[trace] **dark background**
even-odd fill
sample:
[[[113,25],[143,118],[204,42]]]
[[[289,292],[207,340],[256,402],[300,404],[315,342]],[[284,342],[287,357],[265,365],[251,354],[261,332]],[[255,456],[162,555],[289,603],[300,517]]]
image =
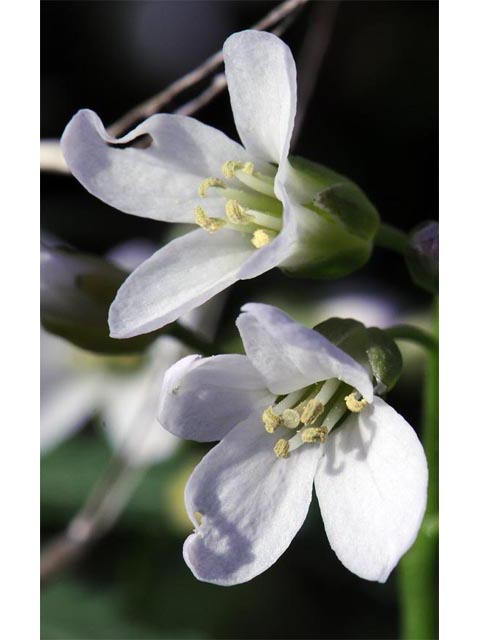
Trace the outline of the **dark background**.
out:
[[[398,638],[399,628],[395,575],[384,585],[368,583],[349,573],[336,559],[327,543],[317,505],[313,504],[308,521],[287,552],[272,569],[246,585],[226,589],[196,582],[181,559],[181,542],[184,536],[175,491],[181,496],[179,469],[187,469],[203,450],[186,443],[178,458],[152,470],[118,526],[77,565],[43,591],[43,638]],[[294,152],[344,173],[360,185],[376,205],[384,221],[408,231],[423,220],[438,217],[438,3],[402,1],[382,2],[342,1],[332,37]],[[228,34],[251,26],[276,4],[256,1],[68,2],[41,2],[41,137],[59,137],[72,115],[80,108],[93,108],[107,124],[195,66],[220,47]],[[42,228],[81,249],[101,254],[122,240],[143,236],[161,242],[168,225],[119,213],[92,197],[70,176],[44,175],[42,179]],[[413,287],[399,256],[377,248],[369,264],[352,276],[333,283],[286,280],[277,269],[253,281],[243,281],[233,286],[220,330],[227,338],[233,332],[232,323],[242,302],[261,297],[259,291],[281,291],[286,282],[294,284],[296,301],[340,291],[367,290],[394,300],[399,315],[425,310],[430,297]],[[43,533],[46,539],[64,526],[90,488],[109,455],[88,430],[47,457],[42,464]],[[236,137],[226,92],[194,116]],[[403,383],[391,395],[392,404],[415,426],[420,418],[418,385]],[[314,7],[307,4],[283,37],[297,59]],[[192,95],[187,93],[171,106],[172,110]]]

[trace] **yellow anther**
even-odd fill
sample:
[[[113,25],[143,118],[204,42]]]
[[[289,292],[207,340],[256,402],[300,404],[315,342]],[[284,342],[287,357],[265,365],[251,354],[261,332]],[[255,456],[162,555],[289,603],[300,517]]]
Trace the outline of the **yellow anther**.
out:
[[[274,447],[274,451],[277,457],[280,458],[287,458],[289,455],[289,450],[290,446],[288,441],[284,439],[279,439],[275,445]]]
[[[243,207],[235,200],[228,200],[226,204],[226,214],[229,221],[234,224],[246,225],[250,224],[255,221],[255,218],[247,213],[247,209]]]
[[[357,413],[361,412],[369,403],[364,399],[358,400],[357,397],[357,392],[353,392],[344,398],[347,408],[352,412]]]
[[[201,228],[205,229],[211,233],[217,231],[225,225],[226,221],[222,219],[213,217],[209,217],[205,211],[200,205],[195,208],[195,221]]]
[[[314,398],[309,400],[305,406],[301,415],[301,421],[306,425],[313,424],[317,419],[324,411],[324,407],[323,403],[318,400]]]
[[[328,434],[328,429],[324,426],[320,427],[311,427],[304,429],[301,433],[301,438],[304,443],[323,443],[326,441]]]
[[[275,233],[269,230],[265,229],[257,229],[253,234],[251,242],[255,248],[260,248],[269,244],[271,240],[275,237]]]
[[[294,409],[285,409],[282,414],[282,421],[284,426],[290,429],[296,429],[300,423],[300,416],[298,412]]]
[[[269,433],[273,433],[282,423],[282,418],[274,412],[273,407],[269,406],[263,413],[262,416],[262,420],[265,426],[266,431]]]
[[[206,197],[208,189],[212,187],[226,188],[226,184],[221,180],[213,177],[209,177],[202,182],[199,186],[198,191],[199,195],[203,198]]]
[[[226,161],[222,166],[222,172],[226,178],[234,178],[236,170],[241,170],[249,175],[253,175],[254,167],[253,163],[249,162],[244,163],[240,161]]]

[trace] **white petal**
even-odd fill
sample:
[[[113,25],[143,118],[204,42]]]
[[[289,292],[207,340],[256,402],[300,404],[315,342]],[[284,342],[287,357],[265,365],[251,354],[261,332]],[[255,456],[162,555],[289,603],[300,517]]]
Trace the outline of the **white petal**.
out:
[[[42,385],[41,401],[40,438],[42,452],[49,451],[71,436],[86,423],[88,419],[92,417],[99,404],[102,391],[103,379],[98,375],[79,375],[73,372],[60,379],[54,384]]]
[[[40,439],[42,453],[51,450],[74,433],[91,417],[98,406],[103,389],[103,379],[102,374],[94,370],[83,372],[74,366],[75,358],[85,353],[68,342],[41,329],[41,402]]]
[[[427,464],[423,449],[414,431],[406,421],[382,400],[376,397],[373,404],[355,417],[351,416],[327,441],[326,452],[314,481],[328,539],[339,560],[352,572],[365,579],[384,582],[401,557],[414,542],[423,518],[426,504],[428,476]]]
[[[222,177],[221,166],[228,159],[247,161],[245,149],[218,130],[203,124],[192,118],[167,114],[154,115],[119,140],[108,135],[99,117],[93,111],[81,110],[75,115],[67,126],[61,140],[62,150],[68,165],[73,174],[88,191],[108,204],[124,212],[153,219],[178,222],[194,222],[194,207],[205,202],[198,196],[198,185],[209,176]],[[124,147],[145,134],[151,137],[151,144],[146,148]]]
[[[198,356],[188,356],[171,367],[165,377],[160,400],[159,419],[166,429],[179,437],[203,442],[220,440],[236,425],[247,417],[256,409],[264,409],[272,403],[275,397],[266,389],[264,380],[244,355],[220,355],[202,359]]]
[[[245,235],[229,230],[221,230],[211,235],[202,229],[198,229],[171,242],[157,252],[131,274],[120,288],[115,299],[110,308],[109,324],[112,337],[125,338],[156,330],[175,320],[184,313],[203,303],[236,281],[238,270],[254,249]]]
[[[254,414],[229,433],[218,445],[213,448],[195,469],[186,486],[185,495],[187,511],[193,523],[197,525],[196,512],[202,514],[201,523],[186,541],[184,547],[184,559],[194,574],[200,580],[222,585],[232,585],[246,582],[269,568],[287,548],[306,517],[311,499],[313,478],[318,464],[320,450],[315,446],[299,448],[287,459],[278,459],[272,451],[276,438],[265,431],[259,415]]]
[[[178,445],[179,441],[159,424],[156,417],[160,391],[165,372],[172,362],[184,355],[187,350],[177,341],[163,336],[155,343],[155,348],[150,350],[150,361],[142,370],[130,375],[118,375],[111,378],[108,398],[103,410],[103,415],[106,432],[114,448],[122,455],[126,457],[133,466],[145,466],[159,462],[171,455]]]
[[[240,279],[247,279],[256,277],[288,260],[295,249],[298,238],[297,229],[298,225],[295,216],[295,206],[291,201],[279,175],[279,170],[275,179],[275,190],[277,197],[283,202],[283,224],[282,229],[278,236],[267,245],[257,250],[244,265],[239,273]]]
[[[296,68],[290,49],[277,37],[269,33],[257,31],[244,31],[232,35],[225,41],[224,50],[225,68],[234,118],[239,135],[248,152],[264,160],[279,163],[287,156],[291,137],[296,109]]]
[[[369,402],[373,399],[373,388],[367,371],[348,355],[314,330],[307,328],[292,320],[289,316],[273,306],[263,304],[252,303],[242,306],[242,312],[237,320],[238,326],[246,352],[252,363],[265,378],[270,391],[277,394],[284,394],[307,386],[315,382],[333,378],[337,378],[358,389]]]

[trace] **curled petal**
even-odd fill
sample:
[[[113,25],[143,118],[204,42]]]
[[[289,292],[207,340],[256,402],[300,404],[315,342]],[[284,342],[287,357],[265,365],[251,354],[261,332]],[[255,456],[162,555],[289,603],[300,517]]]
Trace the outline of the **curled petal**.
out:
[[[194,207],[205,202],[198,195],[199,184],[209,176],[221,177],[221,165],[228,159],[247,161],[247,156],[244,148],[217,130],[189,117],[167,114],[154,115],[118,140],[108,134],[101,120],[92,110],[81,110],[75,115],[67,126],[61,140],[63,154],[72,173],[88,191],[108,204],[124,212],[139,216],[172,222],[194,222]]]

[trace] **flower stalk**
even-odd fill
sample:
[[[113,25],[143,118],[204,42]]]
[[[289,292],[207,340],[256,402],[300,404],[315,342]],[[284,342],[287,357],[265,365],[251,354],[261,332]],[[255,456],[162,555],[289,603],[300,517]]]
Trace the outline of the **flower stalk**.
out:
[[[424,422],[423,443],[428,462],[429,472],[429,483],[427,507],[423,523],[416,542],[400,563],[400,589],[402,636],[405,640],[422,640],[438,638],[438,517],[439,495],[438,454],[439,397],[439,356],[437,347],[429,350],[425,374],[424,403],[423,418]],[[434,336],[438,339],[438,301],[435,302]]]

